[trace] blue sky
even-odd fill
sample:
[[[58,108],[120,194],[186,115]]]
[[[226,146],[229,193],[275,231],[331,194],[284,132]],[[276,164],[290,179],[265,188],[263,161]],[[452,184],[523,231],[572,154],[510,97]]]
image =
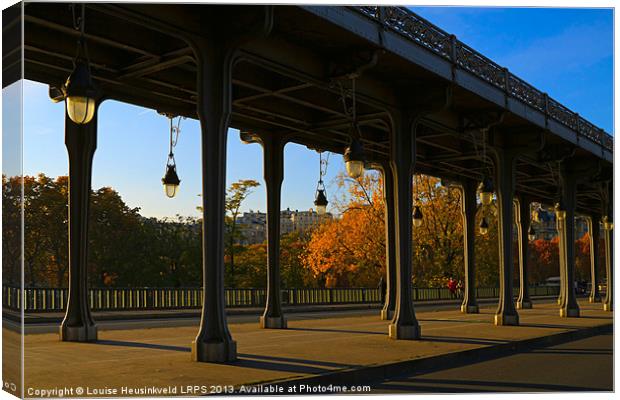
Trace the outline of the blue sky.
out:
[[[610,9],[593,9],[414,7],[416,12],[492,59],[607,131],[613,133],[613,15]],[[93,168],[93,188],[111,186],[118,190],[130,207],[141,207],[143,215],[162,217],[178,214],[198,216],[195,208],[200,202],[200,146],[198,121],[187,119],[182,122],[180,138],[175,152],[178,172],[182,181],[179,195],[173,199],[165,198],[161,184],[168,147],[168,121],[154,111],[113,101],[106,101],[100,107],[98,145]],[[24,85],[24,173],[35,174],[41,171],[51,176],[66,174],[68,169],[64,138],[64,103],[53,104],[48,99],[46,86],[27,81]],[[282,190],[282,207],[303,210],[311,208],[318,175],[318,153],[290,143],[285,150],[285,178]],[[239,142],[238,131],[230,130],[228,142],[227,184],[242,179],[254,179],[262,183],[262,148],[258,144],[246,145]],[[332,154],[326,179],[328,195],[334,195],[337,189],[332,183],[333,177],[344,168],[341,156]],[[265,210],[265,193],[262,185],[247,200],[244,209]]]

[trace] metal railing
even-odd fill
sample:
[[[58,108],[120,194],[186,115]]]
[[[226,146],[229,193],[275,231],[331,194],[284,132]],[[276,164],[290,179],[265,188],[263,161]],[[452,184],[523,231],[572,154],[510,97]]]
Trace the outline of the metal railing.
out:
[[[97,311],[196,309],[202,308],[202,288],[91,288],[89,292],[89,301],[91,309]],[[381,303],[381,294],[378,288],[289,288],[281,291],[283,305],[288,305],[371,304]],[[19,310],[20,304],[24,304],[26,312],[59,312],[64,310],[67,304],[68,288],[27,288],[23,291],[17,287],[2,286],[3,307],[12,310]],[[226,307],[264,307],[267,290],[261,288],[250,288],[246,289],[225,289]],[[448,300],[457,298],[446,288],[419,288],[413,287],[413,301]],[[531,286],[530,291],[531,296],[550,295],[557,295],[559,288],[548,286]],[[498,298],[500,289],[480,287],[476,289],[476,298]],[[518,288],[514,288],[514,294],[518,293]]]
[[[351,8],[376,21],[386,28],[390,29],[420,45],[492,85],[503,90],[510,96],[530,106],[571,129],[608,150],[613,151],[613,137],[550,97],[488,58],[460,41],[455,37],[404,7],[372,6],[355,6]]]

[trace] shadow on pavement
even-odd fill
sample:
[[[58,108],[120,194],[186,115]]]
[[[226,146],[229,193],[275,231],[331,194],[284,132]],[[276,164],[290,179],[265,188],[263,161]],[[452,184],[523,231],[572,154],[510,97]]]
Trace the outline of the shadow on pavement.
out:
[[[489,391],[493,392],[504,391],[575,391],[595,391],[596,389],[586,387],[537,383],[511,382],[458,380],[452,379],[434,379],[413,377],[402,381],[396,381],[395,385],[384,383],[374,386],[373,389],[377,390],[386,389],[411,391],[430,392],[456,393],[465,392],[485,392]],[[450,387],[444,387],[441,385],[450,385]]]
[[[485,345],[502,344],[509,342],[504,340],[482,339],[478,339],[458,337],[430,336],[422,335],[422,340],[435,342],[450,343],[477,344],[475,345]]]
[[[172,351],[187,352],[191,352],[191,348],[187,347],[166,345],[145,343],[137,342],[132,342],[113,340],[100,340],[91,343],[97,345],[116,346],[142,348],[162,350]]]
[[[387,336],[387,328],[385,332],[378,332],[358,330],[347,330],[335,329],[313,328],[296,328],[288,327],[287,330],[292,331],[308,331],[338,333],[364,334],[382,335]]]

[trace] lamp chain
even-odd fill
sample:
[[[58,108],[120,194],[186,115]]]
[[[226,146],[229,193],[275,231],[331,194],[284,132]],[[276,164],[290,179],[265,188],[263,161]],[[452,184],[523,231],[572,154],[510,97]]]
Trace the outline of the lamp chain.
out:
[[[169,118],[170,124],[170,137],[169,146],[168,165],[175,165],[175,160],[173,151],[177,144],[180,133],[180,126],[182,117],[178,117],[176,127],[174,123],[174,117],[170,116]]]

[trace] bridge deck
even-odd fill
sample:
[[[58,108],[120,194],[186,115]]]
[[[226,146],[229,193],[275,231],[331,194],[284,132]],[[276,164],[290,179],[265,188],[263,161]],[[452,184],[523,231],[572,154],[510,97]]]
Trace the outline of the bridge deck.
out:
[[[604,325],[612,323],[612,316],[602,311],[600,305],[581,302],[583,318],[559,318],[556,304],[536,304],[534,310],[520,310],[521,327],[497,327],[492,324],[494,307],[483,307],[480,314],[464,315],[456,311],[422,311],[417,313],[422,329],[423,341],[395,341],[387,339],[387,322],[379,320],[375,314],[324,318],[310,318],[289,321],[289,330],[260,330],[256,322],[231,324],[231,331],[238,345],[239,361],[230,365],[195,363],[190,361],[190,343],[197,331],[196,326],[145,329],[107,330],[100,331],[100,342],[94,344],[59,342],[56,334],[33,334],[25,336],[26,388],[83,387],[98,388],[145,387],[162,387],[170,385],[180,391],[183,385],[236,385],[309,377],[341,370],[435,356],[540,337],[571,330]],[[3,333],[4,341],[17,342],[20,336],[4,328]]]

